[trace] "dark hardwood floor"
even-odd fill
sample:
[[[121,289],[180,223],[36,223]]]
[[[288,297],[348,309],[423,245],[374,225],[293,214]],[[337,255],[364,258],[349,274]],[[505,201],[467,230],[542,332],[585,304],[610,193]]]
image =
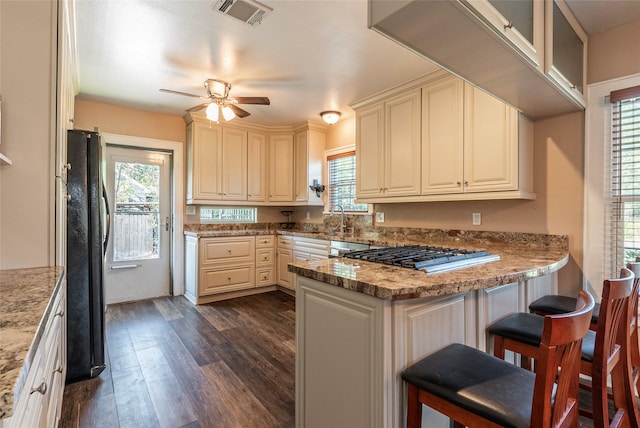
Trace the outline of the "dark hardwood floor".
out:
[[[98,378],[66,385],[60,427],[119,427],[148,428],[153,427],[184,428],[235,427],[294,427],[295,369],[295,299],[279,291],[204,305],[195,306],[182,297],[168,297],[132,303],[109,306],[106,315],[106,336],[107,368]]]

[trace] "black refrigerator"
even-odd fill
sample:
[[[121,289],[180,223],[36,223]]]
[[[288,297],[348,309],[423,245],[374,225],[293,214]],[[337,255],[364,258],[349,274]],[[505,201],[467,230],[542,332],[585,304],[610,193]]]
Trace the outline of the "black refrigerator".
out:
[[[67,172],[67,260],[67,383],[95,377],[105,369],[104,330],[103,263],[108,234],[108,221],[109,209],[103,182],[101,140],[98,133],[78,130],[69,130],[67,141],[67,161],[70,167]]]

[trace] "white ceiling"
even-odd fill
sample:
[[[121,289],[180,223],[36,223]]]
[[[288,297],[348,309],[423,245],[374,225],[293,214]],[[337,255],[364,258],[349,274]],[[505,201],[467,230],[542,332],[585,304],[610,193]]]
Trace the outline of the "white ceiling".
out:
[[[345,117],[351,114],[350,103],[388,88],[436,70],[435,65],[367,28],[367,0],[261,0],[273,9],[261,25],[253,27],[213,10],[216,0],[76,0],[79,84],[79,98],[95,100],[152,111],[180,115],[187,109],[201,103],[198,99],[159,92],[164,88],[205,96],[203,81],[208,78],[222,79],[232,84],[231,96],[265,96],[270,98],[271,106],[242,105],[252,116],[239,120],[268,125],[293,125],[309,120],[317,120],[322,110],[340,110]],[[640,0],[606,1],[568,0],[578,18],[588,24],[587,33],[600,31],[640,16]]]

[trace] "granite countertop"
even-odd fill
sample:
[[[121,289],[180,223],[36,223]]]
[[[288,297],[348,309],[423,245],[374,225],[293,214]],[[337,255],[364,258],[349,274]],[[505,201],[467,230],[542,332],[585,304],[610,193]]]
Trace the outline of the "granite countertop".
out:
[[[13,412],[14,401],[20,394],[44,330],[43,319],[47,319],[52,308],[53,298],[59,290],[62,282],[63,274],[63,267],[39,267],[32,268],[5,270],[0,270],[0,419],[11,416]]]
[[[289,270],[296,274],[383,299],[398,300],[453,294],[517,282],[548,274],[560,269],[569,261],[568,236],[527,233],[399,228],[376,228],[352,234],[292,229],[246,229],[239,227],[229,230],[199,230],[187,231],[184,235],[200,237],[246,236],[272,234],[360,243],[378,246],[431,245],[478,250],[483,249],[500,256],[500,260],[481,265],[438,274],[428,275],[421,271],[356,260],[337,258],[289,264]]]
[[[454,294],[522,281],[555,272],[568,263],[568,237],[561,235],[498,233],[483,232],[477,233],[461,232],[456,235],[448,235],[450,231],[439,236],[429,235],[418,238],[414,236],[403,238],[396,237],[385,239],[373,238],[368,242],[375,245],[410,245],[414,244],[444,246],[452,246],[465,249],[483,249],[500,256],[500,260],[472,267],[447,272],[428,275],[421,271],[351,259],[338,258],[289,264],[289,272],[340,287],[387,300],[400,300]],[[367,238],[362,238],[361,242],[365,242]]]

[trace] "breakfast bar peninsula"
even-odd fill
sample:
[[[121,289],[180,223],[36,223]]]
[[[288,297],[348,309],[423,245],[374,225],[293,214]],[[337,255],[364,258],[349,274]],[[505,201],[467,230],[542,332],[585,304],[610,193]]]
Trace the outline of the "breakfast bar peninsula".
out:
[[[405,427],[406,393],[399,375],[403,369],[424,356],[455,341],[486,351],[489,347],[485,326],[512,312],[525,311],[529,303],[544,294],[557,294],[557,271],[568,262],[568,237],[559,235],[425,230],[410,234],[361,234],[350,238],[355,241],[383,247],[421,245],[463,248],[469,250],[485,250],[500,259],[475,266],[432,274],[420,270],[343,257],[289,264],[289,270],[296,274],[296,422],[297,428],[332,427]],[[423,408],[423,427],[449,427],[448,420],[430,409]]]

